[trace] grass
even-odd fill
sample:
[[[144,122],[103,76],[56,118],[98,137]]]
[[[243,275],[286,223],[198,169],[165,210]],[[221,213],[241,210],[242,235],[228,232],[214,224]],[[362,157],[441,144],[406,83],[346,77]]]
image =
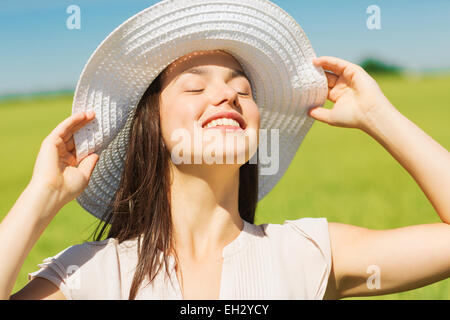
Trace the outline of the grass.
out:
[[[322,123],[316,122],[306,137],[288,170],[276,187],[259,203],[255,223],[281,223],[285,220],[306,217],[326,217],[328,221],[350,224],[375,229],[388,229],[419,224],[434,223],[440,221],[435,211],[416,183],[402,167],[372,138],[357,130],[332,127]],[[1,167],[0,176],[0,219],[5,216],[29,181],[40,144],[47,134],[63,119],[70,115],[72,96],[43,97],[0,101],[0,143],[2,147],[0,162]],[[448,119],[450,119],[450,76],[418,78],[376,77],[380,87],[396,108],[447,149],[450,149],[450,135]],[[73,200],[59,212],[31,251],[19,273],[13,292],[17,291],[27,283],[27,273],[38,270],[37,264],[47,257],[52,256],[71,245],[79,243],[89,238],[97,221]],[[364,298],[369,299],[450,299],[450,278],[425,287],[396,294]]]

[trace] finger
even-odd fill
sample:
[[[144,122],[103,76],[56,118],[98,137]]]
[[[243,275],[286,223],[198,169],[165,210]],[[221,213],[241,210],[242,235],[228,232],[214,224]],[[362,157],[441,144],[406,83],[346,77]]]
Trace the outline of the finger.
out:
[[[331,71],[338,76],[343,74],[344,73],[346,69],[356,69],[356,65],[352,63],[342,59],[336,57],[324,56],[322,57],[313,59],[313,63],[318,66],[320,66],[324,69]]]
[[[56,137],[54,144],[56,147],[58,151],[58,155],[61,157],[65,156],[65,155],[68,151],[66,145],[66,144],[60,136]]]
[[[95,112],[93,111],[89,111],[87,112],[86,113],[86,118],[82,121],[79,123],[78,123],[73,127],[67,133],[64,138],[65,141],[68,141],[73,135],[76,132],[83,127],[89,122],[93,120],[95,117]]]
[[[87,179],[89,179],[96,164],[99,158],[98,154],[93,153],[89,155],[82,159],[78,166],[78,167],[83,174],[86,178]]]
[[[72,151],[75,149],[75,145],[73,135],[72,135],[66,143],[66,147],[67,151],[71,152]]]
[[[62,157],[62,161],[66,163],[68,165],[72,166],[76,166],[77,162],[75,155],[72,153],[68,152]]]
[[[328,86],[330,88],[334,88],[334,87],[336,84],[339,77],[336,75],[327,71],[325,71],[325,74],[327,78]]]
[[[86,116],[82,121],[77,123],[71,128],[66,133],[63,138],[66,143],[73,135],[76,132],[84,126],[95,118],[95,112],[93,111],[88,111],[87,113],[86,111]]]
[[[70,130],[79,123],[83,121],[86,117],[85,112],[81,112],[72,115],[57,125],[55,129],[52,132],[52,134],[63,138],[67,133]]]
[[[319,121],[329,124],[331,123],[330,114],[330,109],[328,109],[321,107],[318,107],[314,108],[309,111],[309,115],[313,118]]]
[[[63,138],[59,137],[56,137],[54,141],[54,143],[57,148],[59,156],[64,156],[65,154],[73,151],[75,147],[73,136],[71,136],[73,137],[66,142],[64,142]]]

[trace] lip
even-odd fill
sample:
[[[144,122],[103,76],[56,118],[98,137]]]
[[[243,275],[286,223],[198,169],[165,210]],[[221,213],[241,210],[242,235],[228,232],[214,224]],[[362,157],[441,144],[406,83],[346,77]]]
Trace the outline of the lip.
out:
[[[217,119],[224,118],[232,119],[238,122],[241,128],[241,129],[245,130],[247,126],[247,125],[244,119],[239,113],[233,112],[221,112],[216,114],[215,114],[208,118],[206,120],[202,122],[202,128],[205,128],[206,125],[212,121]]]
[[[214,126],[216,127],[204,128],[206,130],[221,130],[223,132],[242,132],[243,130],[243,129],[239,127],[229,126]]]

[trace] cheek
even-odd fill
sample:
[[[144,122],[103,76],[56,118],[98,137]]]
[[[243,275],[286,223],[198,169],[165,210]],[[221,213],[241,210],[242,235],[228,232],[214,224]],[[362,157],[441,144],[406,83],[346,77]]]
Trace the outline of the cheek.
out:
[[[178,142],[174,141],[171,141],[172,136],[181,134],[188,133],[192,136],[194,131],[194,127],[195,121],[199,119],[199,115],[196,109],[191,107],[188,101],[172,101],[171,103],[161,104],[160,111],[160,118],[162,134],[167,146],[170,148]]]
[[[247,118],[250,125],[255,129],[259,129],[260,125],[260,114],[258,106],[254,103],[246,109],[246,118]]]
[[[256,148],[259,146],[259,142],[260,118],[260,114],[259,109],[256,103],[251,103],[253,104],[247,106],[245,114],[245,116],[248,122],[248,130],[250,130],[246,133],[253,138],[251,139],[256,139],[256,142],[255,140],[251,140],[248,142],[251,147],[252,148]]]

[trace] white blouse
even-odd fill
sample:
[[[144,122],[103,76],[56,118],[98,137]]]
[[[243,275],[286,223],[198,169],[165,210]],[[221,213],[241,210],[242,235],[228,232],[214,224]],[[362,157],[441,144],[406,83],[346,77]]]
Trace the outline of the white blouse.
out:
[[[255,225],[244,221],[244,228],[238,236],[223,249],[223,265],[221,278],[220,299],[224,300],[283,299],[322,299],[325,293],[331,268],[331,252],[327,218],[303,218],[296,220],[288,220],[283,224],[269,224]],[[91,242],[71,246],[52,257],[45,259],[43,263],[38,265],[41,269],[28,275],[30,280],[38,276],[47,279],[56,285],[68,299],[128,299],[129,292],[137,262],[137,240],[130,240],[120,243],[113,237],[103,241]],[[152,283],[144,281],[135,299],[183,299],[174,266],[174,259],[170,256],[170,278],[166,276],[164,265]]]

